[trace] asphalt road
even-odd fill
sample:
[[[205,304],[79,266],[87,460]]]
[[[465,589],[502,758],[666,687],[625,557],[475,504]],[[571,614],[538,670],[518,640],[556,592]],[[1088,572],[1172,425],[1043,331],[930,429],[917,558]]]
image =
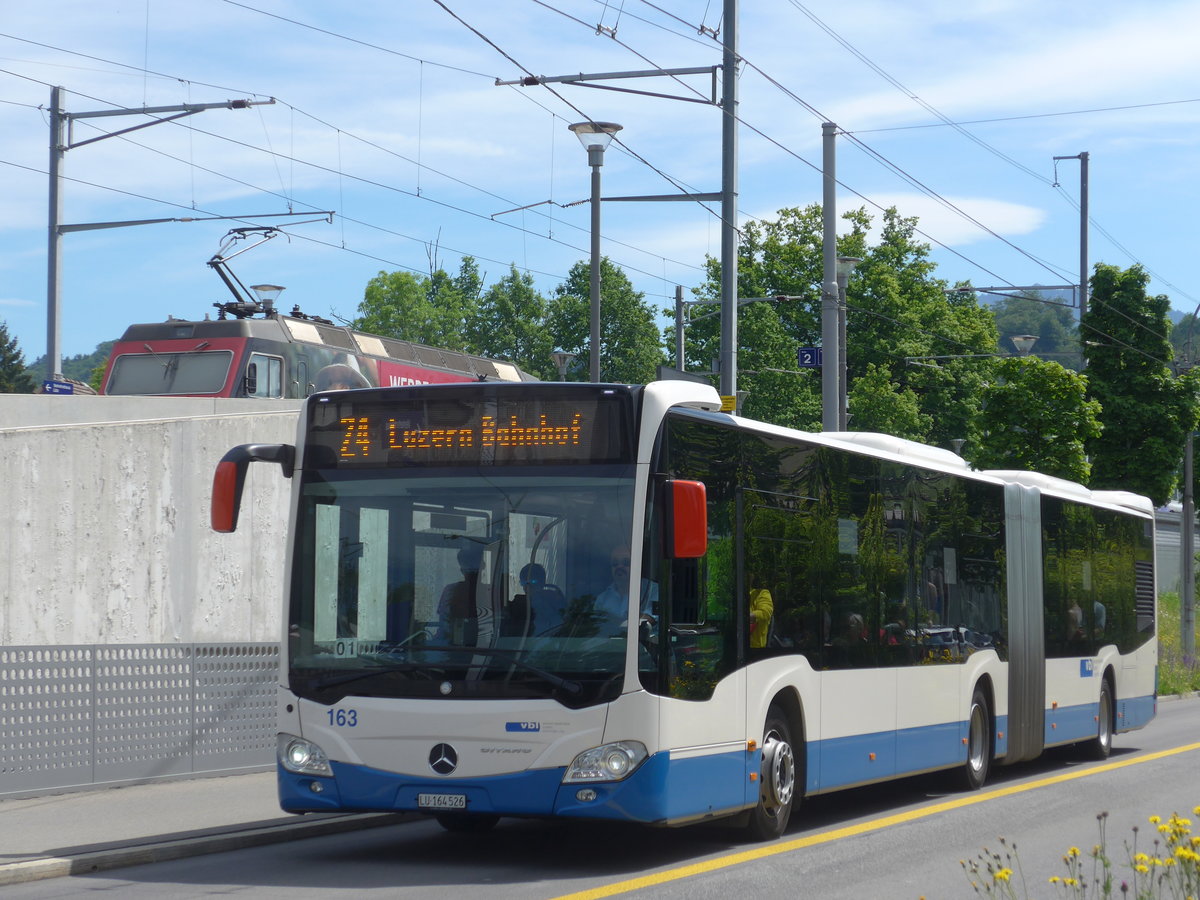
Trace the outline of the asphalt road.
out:
[[[1107,844],[1117,882],[1130,878],[1125,847],[1137,825],[1140,848],[1155,837],[1150,815],[1190,814],[1200,803],[1200,700],[1162,703],[1157,719],[1142,731],[1117,736],[1113,756],[1107,763],[1084,762],[1070,752],[1054,751],[1035,763],[996,769],[985,790],[969,794],[946,790],[943,778],[928,776],[806,801],[783,840],[749,845],[727,830],[714,827],[660,830],[624,826],[506,820],[486,835],[453,835],[426,821],[5,888],[4,898],[81,897],[104,891],[120,897],[189,898],[218,894],[254,898],[363,896],[429,898],[535,898],[629,896],[641,898],[712,898],[780,896],[828,898],[958,898],[975,896],[959,863],[988,849],[1003,850],[999,837],[1016,844],[1019,865],[1012,865],[1018,896],[1050,897],[1049,876],[1066,874],[1061,857],[1074,845],[1087,854],[1099,840],[1097,815],[1106,811]]]

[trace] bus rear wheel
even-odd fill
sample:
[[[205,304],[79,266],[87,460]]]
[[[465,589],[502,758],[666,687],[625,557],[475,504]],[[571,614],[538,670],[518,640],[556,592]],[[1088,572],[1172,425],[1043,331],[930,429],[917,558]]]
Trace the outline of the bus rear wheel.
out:
[[[989,773],[993,750],[992,725],[990,706],[985,692],[977,687],[973,693],[968,720],[967,749],[967,758],[959,776],[962,787],[967,790],[977,790],[983,786]]]
[[[762,757],[759,782],[760,788],[758,803],[750,812],[747,831],[751,838],[762,841],[776,839],[785,831],[796,799],[797,783],[797,766],[788,719],[777,706],[771,706],[766,717],[762,745]]]
[[[1096,737],[1090,740],[1085,746],[1087,756],[1092,759],[1099,760],[1107,759],[1111,753],[1113,736],[1113,693],[1108,678],[1102,678],[1098,709],[1098,728]]]

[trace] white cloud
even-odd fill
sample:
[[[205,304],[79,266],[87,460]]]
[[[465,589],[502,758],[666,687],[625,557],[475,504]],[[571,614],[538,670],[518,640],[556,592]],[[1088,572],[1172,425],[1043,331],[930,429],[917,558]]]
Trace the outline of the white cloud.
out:
[[[903,217],[918,217],[918,228],[943,243],[952,246],[963,246],[980,241],[993,239],[991,234],[938,201],[923,194],[909,193],[872,194],[872,199],[884,207],[895,206]],[[1046,219],[1045,211],[1035,207],[987,197],[950,195],[944,198],[952,205],[1000,236],[1010,238],[1035,232]],[[847,208],[855,207],[853,203],[839,204]]]

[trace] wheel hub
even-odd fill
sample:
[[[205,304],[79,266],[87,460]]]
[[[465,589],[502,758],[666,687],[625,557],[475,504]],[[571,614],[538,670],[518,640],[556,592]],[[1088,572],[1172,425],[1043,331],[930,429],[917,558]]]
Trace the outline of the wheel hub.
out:
[[[772,807],[785,807],[792,799],[795,788],[795,763],[793,751],[788,743],[772,738],[765,744],[763,752],[763,791]]]

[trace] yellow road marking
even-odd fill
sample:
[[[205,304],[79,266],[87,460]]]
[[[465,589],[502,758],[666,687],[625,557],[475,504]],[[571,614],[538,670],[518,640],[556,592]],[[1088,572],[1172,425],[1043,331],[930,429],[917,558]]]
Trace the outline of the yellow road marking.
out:
[[[554,900],[596,900],[667,883],[816,845],[864,834],[957,809],[1073,780],[1200,749],[1200,742],[1070,771],[1062,774],[936,803],[917,809],[750,850],[731,854],[713,859],[558,897]]]

